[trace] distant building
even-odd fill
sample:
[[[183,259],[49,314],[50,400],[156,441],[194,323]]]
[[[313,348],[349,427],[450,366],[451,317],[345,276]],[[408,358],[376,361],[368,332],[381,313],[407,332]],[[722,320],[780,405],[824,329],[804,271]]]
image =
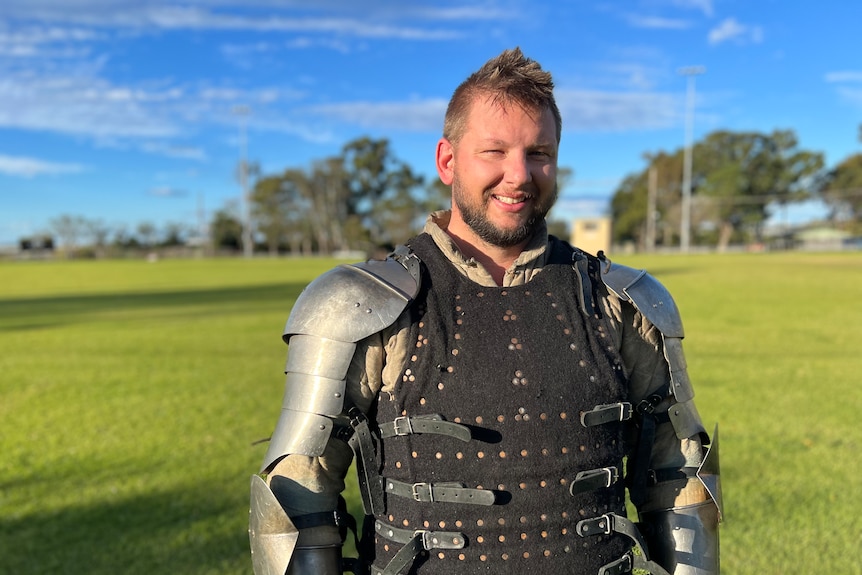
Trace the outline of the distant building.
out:
[[[839,251],[845,248],[845,243],[851,238],[851,234],[845,231],[833,229],[828,227],[813,227],[797,232],[795,238],[798,243],[799,249],[807,251]]]
[[[611,245],[611,219],[607,217],[598,217],[594,218],[575,219],[572,224],[572,230],[570,243],[588,253],[595,255],[600,251],[609,252]]]

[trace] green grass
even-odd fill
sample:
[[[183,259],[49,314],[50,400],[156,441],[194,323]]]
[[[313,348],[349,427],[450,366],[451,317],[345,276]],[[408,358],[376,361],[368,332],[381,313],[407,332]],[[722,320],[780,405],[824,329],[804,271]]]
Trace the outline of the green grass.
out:
[[[4,574],[206,574],[251,573],[246,532],[249,476],[258,469],[266,445],[252,443],[269,435],[280,410],[285,349],[279,335],[290,308],[304,285],[335,262],[324,259],[142,261],[0,262],[0,572]],[[862,407],[862,303],[862,254],[739,254],[720,256],[619,257],[619,262],[649,269],[671,289],[684,315],[687,353],[700,411],[708,428],[719,421],[726,517],[722,530],[722,564],[727,574],[862,573],[857,555],[862,542],[862,456],[862,428],[855,418]]]

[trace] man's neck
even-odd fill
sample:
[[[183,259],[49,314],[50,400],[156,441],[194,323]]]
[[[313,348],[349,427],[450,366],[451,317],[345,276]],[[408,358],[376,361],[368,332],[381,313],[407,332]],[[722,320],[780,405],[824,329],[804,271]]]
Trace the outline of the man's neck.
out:
[[[454,230],[450,228],[445,231],[453,240],[465,258],[472,258],[486,269],[498,286],[502,286],[505,274],[512,266],[524,249],[526,242],[520,245],[506,248],[491,245],[470,233],[459,233],[459,229]]]

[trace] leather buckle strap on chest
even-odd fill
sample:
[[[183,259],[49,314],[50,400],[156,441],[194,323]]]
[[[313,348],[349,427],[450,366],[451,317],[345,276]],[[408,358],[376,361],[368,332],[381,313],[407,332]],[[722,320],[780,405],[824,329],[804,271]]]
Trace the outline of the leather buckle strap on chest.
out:
[[[582,412],[580,417],[581,423],[584,427],[590,427],[612,422],[619,422],[628,420],[632,417],[633,409],[632,404],[628,402],[618,402],[620,403],[606,404],[597,406],[590,411]]]
[[[610,487],[616,483],[620,477],[620,472],[618,468],[613,466],[578,472],[574,480],[570,483],[569,492],[573,496],[590,491]]]
[[[438,483],[407,483],[392,479],[384,479],[386,493],[410,499],[419,502],[428,502],[433,503],[438,502],[483,505],[494,505],[496,498],[495,493],[490,490],[467,488],[463,484],[454,482]]]
[[[393,421],[379,424],[381,438],[386,438],[416,434],[434,434],[448,436],[467,442],[471,440],[471,433],[469,428],[463,425],[446,421],[438,414],[411,417],[403,416],[397,418]]]
[[[389,486],[390,481],[385,480],[377,471],[376,450],[374,439],[368,420],[358,409],[352,408],[348,413],[352,430],[348,442],[355,454],[359,488],[362,499],[365,515],[379,515],[385,513],[384,482]],[[379,435],[380,439],[415,434],[435,434],[453,437],[465,442],[471,439],[470,429],[463,425],[445,421],[441,415],[434,414],[412,417],[398,417],[394,421],[379,424]],[[392,482],[395,491],[389,491],[396,495],[409,496],[418,501],[441,501],[475,503],[481,501],[483,505],[493,504],[494,492],[445,485],[415,484],[419,486],[430,485],[429,488],[410,486],[406,491],[399,487],[400,482]],[[490,497],[492,503],[486,503]]]
[[[648,482],[649,464],[657,426],[670,420],[666,411],[656,411],[665,399],[660,393],[654,393],[641,401],[637,406],[636,411],[640,418],[637,446],[630,462],[630,483],[629,488],[631,501],[638,507],[647,499],[646,491]],[[669,395],[669,390],[664,395]]]
[[[416,557],[423,551],[429,551],[433,549],[462,549],[465,545],[465,536],[459,532],[416,530],[403,529],[389,525],[377,520],[375,524],[375,531],[377,535],[397,543],[403,544],[403,546],[387,565],[382,569],[372,565],[371,570],[371,575],[396,575],[413,563]]]
[[[663,567],[648,558],[647,547],[640,532],[635,524],[626,518],[613,513],[609,513],[596,517],[579,521],[576,526],[576,533],[582,537],[586,537],[616,533],[627,536],[638,549],[637,553],[629,552],[621,558],[605,565],[599,571],[599,575],[614,575],[618,573],[627,573],[632,567],[645,570],[654,575],[670,575]]]
[[[377,471],[376,451],[370,426],[366,417],[357,408],[352,408],[348,413],[353,432],[348,442],[356,457],[356,465],[359,489],[365,514],[370,515],[382,514],[385,510],[384,499],[380,475]]]

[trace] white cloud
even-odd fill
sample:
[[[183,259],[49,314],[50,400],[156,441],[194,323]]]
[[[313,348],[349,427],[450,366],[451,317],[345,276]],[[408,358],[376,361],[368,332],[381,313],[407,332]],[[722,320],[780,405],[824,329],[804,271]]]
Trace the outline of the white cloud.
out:
[[[78,173],[84,170],[83,166],[77,164],[59,163],[29,157],[17,156],[12,156],[0,154],[0,173],[13,176],[22,177],[31,177],[43,175],[56,175],[63,174]]]
[[[713,7],[712,0],[672,0],[674,5],[684,8],[696,9],[702,11],[707,16],[713,16]]]
[[[656,29],[683,30],[691,27],[691,23],[686,20],[659,17],[655,16],[646,16],[630,14],[626,18],[629,24],[637,28]]]
[[[502,10],[474,8],[470,9],[444,10],[431,8],[407,10],[398,10],[391,6],[376,7],[373,3],[358,10],[341,3],[323,3],[317,6],[302,5],[303,12],[314,10],[314,16],[293,17],[300,10],[289,3],[189,2],[183,5],[175,5],[168,1],[143,3],[135,0],[104,1],[94,0],[79,0],[72,9],[63,1],[5,1],[0,13],[10,20],[35,20],[84,28],[83,33],[91,33],[85,27],[101,29],[115,28],[140,31],[155,30],[230,30],[332,33],[352,37],[390,38],[413,40],[439,40],[456,38],[464,34],[449,28],[429,28],[421,25],[429,21],[440,20],[451,21],[456,18],[460,21],[497,19],[509,16]],[[268,12],[255,11],[249,15],[247,9],[256,7],[267,7]],[[340,16],[354,12],[354,16]]]
[[[164,115],[156,112],[157,106],[148,105],[154,103],[161,104],[179,98],[179,93],[136,90],[115,86],[103,79],[81,76],[66,76],[48,77],[21,75],[0,79],[0,127],[24,129],[97,137],[168,137],[177,134],[179,128]]]
[[[184,190],[179,190],[169,187],[160,187],[149,190],[149,195],[162,198],[180,198],[188,196],[188,192]]]
[[[207,160],[207,153],[202,149],[197,147],[172,145],[173,144],[158,142],[146,142],[140,146],[144,152],[161,155],[173,158],[190,160],[203,161]]]
[[[708,37],[709,44],[716,45],[725,42],[732,41],[743,44],[752,43],[759,43],[763,41],[763,32],[762,27],[742,24],[734,18],[727,18],[709,32]]]
[[[677,96],[652,92],[630,93],[558,89],[554,93],[564,121],[564,130],[581,131],[612,131],[662,129],[677,124],[679,103]],[[401,102],[349,102],[309,107],[306,111],[332,120],[366,128],[428,132],[440,132],[447,103],[444,99],[430,99],[421,101]]]
[[[862,71],[854,71],[846,70],[844,71],[837,71],[826,73],[825,78],[826,82],[831,83],[862,83]]]
[[[432,131],[437,132],[441,129],[447,103],[444,99],[431,99],[427,100],[404,102],[369,102],[365,101],[313,106],[308,108],[309,112],[332,119],[367,128],[390,129],[413,131]]]
[[[661,129],[676,125],[679,105],[678,97],[672,95],[654,92],[644,92],[626,93],[583,90],[563,90],[556,90],[556,99],[564,120],[564,129],[576,131],[616,131]]]
[[[853,105],[862,108],[862,88],[857,88],[853,89],[844,87],[838,89],[838,93],[841,98]]]

